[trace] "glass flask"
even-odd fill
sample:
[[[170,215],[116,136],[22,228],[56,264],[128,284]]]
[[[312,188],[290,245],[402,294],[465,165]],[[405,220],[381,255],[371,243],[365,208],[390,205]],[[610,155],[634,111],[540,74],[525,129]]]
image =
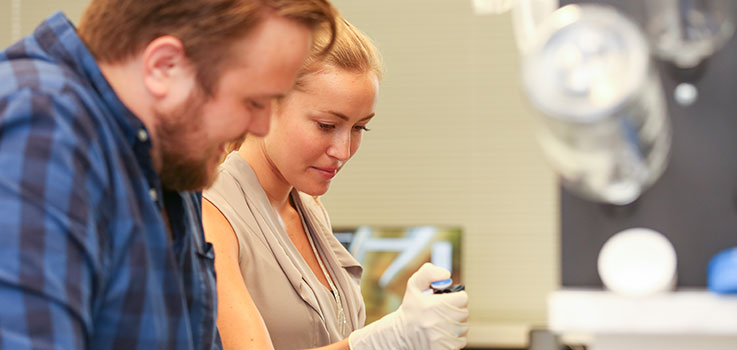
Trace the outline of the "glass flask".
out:
[[[666,112],[661,85],[651,63],[646,39],[635,24],[611,7],[593,4],[566,5],[555,11],[541,24],[538,41],[523,59],[523,85],[532,104],[538,111],[538,139],[546,156],[566,188],[587,199],[611,204],[624,205],[631,203],[662,174],[667,162],[671,139],[671,128]]]
[[[644,8],[644,28],[654,54],[662,59],[673,62],[677,66],[681,68],[690,68],[699,64],[703,59],[708,57],[724,45],[733,34],[735,25],[734,20],[735,0],[648,0],[641,3]]]

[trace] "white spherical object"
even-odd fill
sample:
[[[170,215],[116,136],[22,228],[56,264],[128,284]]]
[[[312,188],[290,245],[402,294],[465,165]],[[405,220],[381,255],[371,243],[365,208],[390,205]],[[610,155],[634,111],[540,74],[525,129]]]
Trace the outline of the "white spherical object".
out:
[[[688,83],[681,83],[676,86],[674,91],[674,95],[675,101],[679,103],[679,105],[684,106],[690,106],[695,102],[698,97],[698,91],[696,87],[692,84]]]
[[[614,292],[629,296],[646,296],[671,290],[675,287],[677,262],[675,249],[669,240],[658,232],[645,228],[632,228],[616,234],[606,242],[599,253],[598,262],[598,272],[605,286]]]

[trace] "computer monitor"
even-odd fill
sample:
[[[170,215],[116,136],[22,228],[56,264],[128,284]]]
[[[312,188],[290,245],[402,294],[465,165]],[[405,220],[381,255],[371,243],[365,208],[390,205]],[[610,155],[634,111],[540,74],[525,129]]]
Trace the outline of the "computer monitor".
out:
[[[376,226],[361,226],[352,228],[335,228],[334,233],[338,239],[361,264],[364,268],[361,283],[361,290],[366,304],[367,324],[397,309],[401,303],[408,278],[427,261],[447,269],[452,273],[453,284],[462,283],[461,268],[461,228],[450,226],[406,226],[402,227]]]

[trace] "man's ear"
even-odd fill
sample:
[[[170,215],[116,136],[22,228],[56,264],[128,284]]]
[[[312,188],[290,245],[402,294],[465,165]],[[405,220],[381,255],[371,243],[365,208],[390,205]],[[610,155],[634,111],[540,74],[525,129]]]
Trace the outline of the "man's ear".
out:
[[[144,84],[149,93],[156,98],[161,99],[172,93],[172,88],[176,88],[175,84],[180,83],[182,79],[187,79],[192,73],[190,63],[185,54],[182,42],[178,38],[169,35],[159,37],[149,43],[146,47],[143,53],[142,59],[144,78]]]

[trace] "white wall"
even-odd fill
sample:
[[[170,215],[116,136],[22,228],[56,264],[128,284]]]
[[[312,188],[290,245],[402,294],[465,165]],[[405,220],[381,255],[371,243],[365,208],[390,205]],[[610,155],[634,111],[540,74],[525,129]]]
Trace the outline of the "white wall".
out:
[[[73,22],[77,23],[84,9],[89,2],[88,0],[0,0],[0,47],[5,48],[20,37],[30,34],[40,22],[55,12],[60,10],[64,12]],[[16,34],[21,35],[15,38]]]

